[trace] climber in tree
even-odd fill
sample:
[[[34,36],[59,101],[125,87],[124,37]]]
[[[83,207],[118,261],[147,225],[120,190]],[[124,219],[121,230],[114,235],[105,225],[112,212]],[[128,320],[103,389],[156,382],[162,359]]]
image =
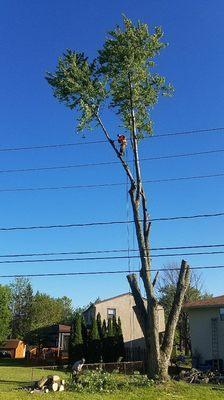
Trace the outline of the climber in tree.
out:
[[[127,145],[127,140],[125,136],[126,135],[117,135],[118,139],[118,143],[120,144],[120,156],[123,156]]]

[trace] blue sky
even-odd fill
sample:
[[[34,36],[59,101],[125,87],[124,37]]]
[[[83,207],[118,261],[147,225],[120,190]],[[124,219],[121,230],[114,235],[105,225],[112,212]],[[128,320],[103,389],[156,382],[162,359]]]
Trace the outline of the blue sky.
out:
[[[1,113],[0,145],[6,147],[67,143],[102,139],[102,133],[98,130],[86,134],[86,140],[75,133],[75,114],[56,101],[44,78],[45,72],[54,70],[58,57],[68,48],[85,52],[91,59],[104,42],[106,33],[120,23],[122,12],[135,21],[139,19],[148,23],[150,28],[162,26],[168,46],[159,57],[157,70],[164,75],[175,87],[174,96],[170,99],[162,98],[152,112],[155,133],[163,133],[224,126],[223,115],[224,27],[223,23],[224,9],[223,0],[205,1],[125,0],[106,2],[101,0],[33,1],[21,1],[1,1],[0,27],[1,81],[0,99]],[[1,227],[117,220],[126,220],[128,211],[126,188],[112,188],[33,192],[1,192]],[[0,232],[1,254],[14,253],[60,251],[84,251],[127,248],[128,234],[126,226],[101,227],[32,231]],[[151,217],[192,214],[223,211],[223,177],[213,179],[150,184],[146,186]],[[120,167],[115,165],[40,172],[0,174],[1,189],[25,187],[79,185],[125,182],[126,180]],[[107,161],[115,160],[109,145],[99,144],[67,148],[1,153],[0,170]],[[75,305],[85,304],[99,296],[105,298],[129,290],[125,275],[117,276],[74,277],[32,279],[33,288],[58,296],[66,295],[72,298]],[[152,225],[152,247],[164,246],[223,243],[223,218],[211,218],[202,220],[156,223]],[[149,179],[208,174],[224,172],[222,152],[212,155],[146,162],[143,163],[143,177]],[[210,134],[147,139],[141,147],[141,157],[220,149],[224,148],[224,130]],[[99,261],[3,265],[0,272],[6,274],[128,269],[128,260]],[[222,280],[224,276],[224,270],[203,271],[202,276],[206,289],[215,294],[223,294]],[[188,257],[190,265],[208,265],[223,264],[223,255]],[[153,261],[155,268],[171,262],[180,262],[181,257],[171,258],[159,258]],[[112,116],[106,114],[106,123],[115,138],[118,133]],[[136,247],[133,228],[129,228],[129,242],[131,247]],[[138,267],[138,262],[133,260],[130,267]],[[3,278],[0,283],[8,283]]]

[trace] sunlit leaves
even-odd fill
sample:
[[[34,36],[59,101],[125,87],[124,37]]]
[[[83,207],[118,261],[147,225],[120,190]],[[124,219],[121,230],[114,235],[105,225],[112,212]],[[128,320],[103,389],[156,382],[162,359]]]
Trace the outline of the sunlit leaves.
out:
[[[79,113],[78,123],[78,130],[91,127],[91,123],[95,121],[101,105],[107,100],[106,104],[109,108],[113,108],[120,116],[124,129],[132,131],[131,113],[134,109],[137,134],[139,138],[152,132],[152,121],[150,115],[150,110],[157,102],[160,95],[170,95],[173,87],[165,85],[165,78],[152,71],[155,66],[155,58],[166,45],[162,41],[163,32],[160,27],[155,28],[154,33],[149,33],[148,25],[138,22],[135,26],[130,19],[123,17],[124,23],[123,30],[118,26],[110,33],[94,62],[89,62],[83,53],[77,53],[69,50],[59,59],[55,73],[48,73],[46,79],[53,88],[55,97],[72,109],[76,109]],[[130,83],[132,93],[130,94]]]

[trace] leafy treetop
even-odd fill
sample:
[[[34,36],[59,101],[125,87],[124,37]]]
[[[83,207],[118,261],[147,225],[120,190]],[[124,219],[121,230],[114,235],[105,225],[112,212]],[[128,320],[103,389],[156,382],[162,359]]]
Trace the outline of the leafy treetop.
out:
[[[99,122],[100,109],[106,101],[109,108],[114,108],[121,118],[123,128],[131,132],[132,126],[131,110],[134,110],[135,118],[136,134],[139,138],[152,133],[152,123],[149,111],[156,103],[160,94],[169,95],[172,91],[171,85],[165,85],[165,78],[152,71],[155,66],[154,58],[167,45],[161,41],[163,34],[161,28],[157,27],[153,33],[149,33],[147,24],[139,22],[135,26],[129,18],[123,16],[124,30],[117,26],[115,30],[111,31],[98,55],[91,63],[83,53],[78,53],[69,49],[59,58],[55,73],[47,73],[46,78],[53,89],[55,97],[72,109],[76,109],[80,115],[77,129],[81,131],[85,128],[90,128],[93,122]]]

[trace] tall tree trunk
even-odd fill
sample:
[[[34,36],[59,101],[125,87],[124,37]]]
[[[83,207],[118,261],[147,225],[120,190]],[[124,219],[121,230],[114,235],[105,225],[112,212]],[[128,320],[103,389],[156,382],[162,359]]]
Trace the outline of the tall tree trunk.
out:
[[[188,287],[189,283],[190,274],[189,267],[186,262],[187,261],[182,260],[176,291],[171,309],[168,318],[167,322],[164,337],[161,347],[160,370],[161,368],[160,375],[163,380],[167,380],[169,376],[168,373],[168,369],[172,351],[174,339],[175,332],[184,299],[185,294]]]
[[[134,100],[130,73],[128,79],[130,94],[130,116],[132,124],[131,141],[134,159],[134,165],[135,173],[133,174],[124,158],[117,149],[113,140],[112,140],[99,115],[96,113],[96,118],[104,133],[107,139],[120,161],[129,179],[131,187],[129,191],[132,207],[135,227],[141,263],[140,275],[143,282],[146,295],[146,305],[139,289],[136,276],[133,273],[127,276],[136,305],[136,314],[144,335],[147,355],[147,373],[150,378],[160,377],[163,381],[168,379],[168,369],[172,350],[175,331],[184,297],[189,281],[189,268],[186,262],[182,261],[178,283],[174,300],[167,323],[162,345],[160,347],[159,338],[159,329],[158,302],[155,295],[153,283],[151,275],[149,238],[151,223],[147,209],[147,201],[142,182],[138,151],[138,142],[136,125],[135,121]]]

